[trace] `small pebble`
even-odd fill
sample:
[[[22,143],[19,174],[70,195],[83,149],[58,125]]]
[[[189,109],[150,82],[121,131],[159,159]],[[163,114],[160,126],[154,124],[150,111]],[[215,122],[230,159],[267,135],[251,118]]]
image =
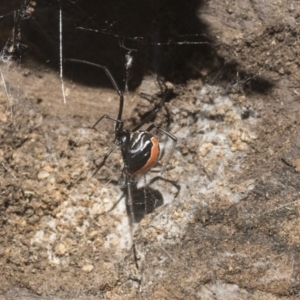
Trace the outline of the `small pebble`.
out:
[[[83,271],[88,273],[92,271],[94,267],[92,267],[94,266],[90,264],[88,265],[84,265],[82,268]]]
[[[41,180],[46,178],[50,175],[49,174],[47,171],[43,170],[39,172],[37,176],[39,180]]]

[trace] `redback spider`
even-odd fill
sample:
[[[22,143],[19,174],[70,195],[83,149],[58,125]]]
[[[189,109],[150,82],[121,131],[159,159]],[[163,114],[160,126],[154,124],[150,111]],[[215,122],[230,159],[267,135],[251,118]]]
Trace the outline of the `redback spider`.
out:
[[[115,136],[113,141],[114,145],[110,148],[104,156],[102,161],[97,167],[92,176],[93,176],[104,166],[107,159],[116,148],[120,148],[124,164],[123,173],[124,184],[126,187],[128,195],[127,199],[127,203],[130,216],[130,227],[134,221],[132,193],[130,186],[133,185],[135,175],[144,174],[152,168],[159,159],[160,149],[159,143],[158,141],[151,132],[154,129],[158,130],[170,138],[173,142],[173,146],[166,162],[166,164],[173,153],[177,141],[176,137],[159,126],[153,123],[145,130],[140,130],[142,126],[151,121],[162,108],[167,97],[168,89],[166,85],[158,78],[157,80],[162,93],[160,103],[139,123],[130,130],[128,129],[124,129],[122,117],[124,102],[124,96],[112,75],[107,67],[95,63],[74,59],[68,59],[68,61],[83,63],[103,69],[109,78],[114,88],[119,96],[119,108],[117,118],[105,114],[99,118],[92,128],[94,129],[104,118],[115,122],[114,134]],[[164,85],[165,90],[162,89]]]

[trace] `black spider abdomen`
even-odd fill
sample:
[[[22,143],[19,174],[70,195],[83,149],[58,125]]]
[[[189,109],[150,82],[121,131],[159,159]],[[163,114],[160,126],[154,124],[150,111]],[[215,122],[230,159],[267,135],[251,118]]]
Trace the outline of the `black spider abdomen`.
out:
[[[130,174],[141,174],[145,173],[155,164],[158,159],[160,151],[158,142],[156,138],[150,133],[146,131],[138,131],[131,133],[130,138],[125,153],[125,160],[128,166],[128,170]]]

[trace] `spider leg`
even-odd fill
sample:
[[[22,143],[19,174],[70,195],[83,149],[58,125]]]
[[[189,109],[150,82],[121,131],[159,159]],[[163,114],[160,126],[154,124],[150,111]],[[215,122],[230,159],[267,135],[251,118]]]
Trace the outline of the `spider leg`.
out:
[[[103,159],[101,163],[97,167],[97,169],[93,172],[92,177],[102,168],[110,154],[113,152],[118,145],[119,144],[115,144],[108,150]],[[123,127],[123,123],[122,121],[105,114],[92,126],[92,129],[96,129],[95,128],[99,123],[100,122],[105,118],[113,121],[117,123],[115,124],[119,124],[119,127],[117,128],[121,128]],[[117,136],[117,129],[115,129],[116,134]],[[117,138],[116,136],[115,140],[115,142]]]
[[[127,165],[125,165],[124,170],[125,179],[125,183],[127,191],[127,201],[126,205],[128,206],[129,219],[130,233],[132,244],[132,248],[134,259],[135,264],[137,268],[138,269],[139,269],[138,262],[137,263],[138,258],[137,257],[137,253],[134,240],[134,229],[133,229],[135,217],[134,218],[133,200],[131,188],[131,185],[135,183],[131,180],[133,180],[133,177],[129,174]]]
[[[119,127],[123,127],[123,122],[121,120],[117,119],[105,114],[106,115],[101,116],[97,121],[92,127],[92,129],[96,129],[95,128],[104,118],[105,120],[105,118],[113,121],[117,123],[115,124],[119,124]]]
[[[99,214],[99,216],[102,215],[104,215],[114,210],[115,208],[120,202],[123,198],[124,196],[124,194],[116,201],[115,202],[112,206],[112,207],[108,209],[108,210],[104,212]]]
[[[92,177],[94,177],[97,172],[103,167],[107,159],[110,155],[117,147],[119,145],[115,144],[106,152],[106,155],[105,153],[104,157],[102,161],[97,167],[97,169],[93,172]]]
[[[165,98],[164,101],[166,100],[166,97],[169,91],[168,87],[167,86],[163,80],[159,77],[157,75],[157,81],[160,88],[162,94],[165,94],[164,97]]]
[[[160,176],[157,176],[153,178],[148,182],[148,186],[159,180],[161,180],[165,182],[167,182],[174,186],[177,190],[176,194],[175,194],[174,198],[177,198],[178,194],[179,195],[181,188],[181,186],[176,182],[172,180],[168,179],[165,178]]]
[[[125,182],[127,193],[127,204],[129,209],[130,223],[130,227],[132,228],[134,221],[134,220],[133,201],[131,187],[132,183],[131,180],[131,176],[128,172],[128,169],[126,165],[124,170],[125,174]]]
[[[133,132],[138,130],[139,129],[145,124],[149,122],[162,108],[169,92],[169,90],[168,88],[162,80],[158,77],[157,76],[157,81],[161,91],[162,95],[162,97],[160,103],[149,113],[147,117],[146,117],[138,124],[132,129]],[[146,97],[142,96],[144,98],[148,100],[150,100]]]
[[[96,67],[103,69],[110,80],[116,92],[118,93],[120,102],[118,115],[117,120],[121,120],[122,118],[123,109],[124,105],[124,97],[122,92],[120,89],[111,73],[107,67],[102,65],[90,62],[84,60],[74,59],[66,59],[66,61],[74,62],[79,63],[90,65]],[[121,123],[117,123],[116,126],[116,134],[120,132],[122,129]],[[100,121],[100,120],[93,126],[93,127],[97,125]]]
[[[166,135],[171,139],[173,143],[173,147],[171,149],[169,153],[166,161],[163,166],[163,171],[161,172],[165,172],[165,168],[168,163],[168,162],[173,154],[178,140],[174,135],[165,130],[159,126],[155,124],[151,124],[146,130],[148,132],[149,132],[154,128],[155,128],[160,131]]]

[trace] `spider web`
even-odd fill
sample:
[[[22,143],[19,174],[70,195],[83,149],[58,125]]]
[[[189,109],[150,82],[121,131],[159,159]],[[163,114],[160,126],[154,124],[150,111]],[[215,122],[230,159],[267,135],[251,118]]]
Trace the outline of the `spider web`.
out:
[[[26,181],[25,186],[21,185],[21,190],[27,195],[24,199],[29,199],[31,210],[36,211],[35,202],[43,192],[42,201],[52,201],[55,193],[51,187],[49,191],[37,192],[37,185],[58,184],[61,188],[79,184],[67,197],[62,197],[55,202],[54,206],[57,210],[58,220],[67,226],[76,227],[83,235],[90,226],[90,222],[94,222],[93,227],[98,226],[97,221],[84,221],[81,225],[78,216],[87,211],[79,203],[75,209],[70,209],[70,201],[76,202],[85,201],[87,185],[96,183],[89,183],[88,173],[92,167],[92,157],[102,157],[105,149],[104,141],[109,140],[113,127],[108,131],[100,132],[100,139],[96,132],[93,139],[87,127],[93,122],[88,118],[77,123],[77,119],[69,118],[77,115],[79,110],[86,111],[86,115],[90,115],[89,103],[99,100],[98,90],[93,87],[88,88],[90,100],[83,95],[78,103],[69,103],[68,96],[72,89],[79,90],[86,95],[86,87],[78,87],[74,85],[72,74],[75,70],[71,68],[71,81],[68,77],[70,73],[64,77],[65,69],[65,61],[64,50],[69,41],[64,33],[65,23],[62,1],[53,4],[57,23],[55,34],[49,37],[40,18],[43,13],[34,1],[28,2],[24,1],[20,6],[16,4],[10,11],[1,14],[5,28],[8,32],[1,51],[1,75],[5,101],[2,102],[5,116],[3,127],[8,136],[11,135],[15,140],[7,143],[6,153],[14,153],[16,161],[12,163],[6,159],[2,162],[3,174],[9,180],[15,180],[16,189],[18,189],[20,180]],[[45,239],[49,240],[45,249],[49,261],[55,264],[68,264],[68,260],[61,257],[64,250],[63,244],[66,234],[57,235],[57,224],[56,219],[42,216],[43,222],[30,241],[35,245],[41,245]],[[124,90],[128,89],[132,64],[135,62],[133,54],[137,51],[136,37],[124,37],[105,29],[105,35],[112,37],[118,48],[122,50],[121,60],[124,65],[122,74]],[[112,199],[118,199],[117,189],[110,186],[91,196],[90,200],[99,198],[89,212],[91,216],[107,210],[112,204]],[[42,53],[37,63],[33,58],[38,52],[32,42],[31,29],[36,35],[37,29],[41,31],[40,38],[45,38],[57,53],[48,52]],[[114,91],[106,89],[102,96],[108,102],[100,109],[113,115],[117,109],[116,104],[112,109],[110,103],[118,103],[117,96]],[[125,225],[127,217],[120,224],[119,234],[113,233],[106,235],[106,247],[117,242],[121,235],[126,236],[129,230]],[[32,148],[42,156],[38,159],[28,156]],[[81,159],[76,158],[78,148],[86,153]],[[120,242],[121,248],[127,248],[131,245],[126,240]],[[104,21],[105,28],[111,28],[114,21]],[[120,212],[116,209],[116,215],[125,215],[123,206]],[[45,4],[45,10],[49,8],[51,16],[53,7]],[[45,88],[44,83],[51,86],[49,94]],[[81,26],[75,26],[76,30],[87,31]],[[48,71],[49,75],[46,81],[41,80]],[[32,217],[32,222],[39,222],[39,218]],[[56,64],[56,72],[51,71],[52,66]],[[52,106],[51,113],[47,106],[49,102]],[[41,134],[40,138],[35,139],[35,133]],[[99,117],[99,112],[95,112],[94,119]],[[25,168],[29,173],[18,172]],[[135,41],[128,46],[125,41]],[[127,102],[134,105],[129,96]],[[75,163],[70,162],[73,155],[75,159]],[[130,112],[127,105],[126,117]],[[49,231],[55,231],[56,238]],[[31,139],[37,144],[30,145]],[[35,182],[27,182],[27,180],[38,180]],[[101,140],[99,152],[99,143],[97,139]],[[95,70],[98,77],[99,70]],[[119,163],[118,170],[122,168]],[[8,115],[10,120],[5,119]],[[10,133],[9,127],[13,128]]]
[[[143,82],[155,82],[155,74],[163,75],[168,81],[182,84],[189,79],[189,89],[174,86],[174,95],[183,95],[185,101],[175,100],[165,104],[171,115],[171,131],[181,140],[170,163],[171,170],[165,175],[169,181],[180,182],[181,190],[179,199],[173,200],[178,190],[172,184],[168,187],[168,182],[156,182],[149,193],[161,192],[168,206],[143,221],[139,233],[141,240],[159,244],[159,256],[152,258],[158,264],[175,258],[163,247],[179,241],[199,206],[206,207],[216,193],[222,200],[230,198],[237,203],[246,197],[254,188],[253,181],[245,182],[243,186],[235,190],[227,187],[228,169],[232,168],[238,173],[244,156],[235,152],[247,150],[247,142],[255,138],[256,111],[240,106],[228,95],[228,89],[216,84],[206,85],[196,79],[200,75],[210,71],[208,64],[200,65],[197,50],[209,47],[210,43],[202,31],[179,30],[180,24],[167,28],[166,33],[158,31],[154,24],[166,25],[173,21],[172,13],[150,15],[141,28],[137,25],[140,20],[127,4],[121,4],[123,14],[118,10],[116,5],[105,5],[93,13],[80,1],[55,1],[50,4],[46,1],[17,1],[0,11],[0,19],[4,33],[0,49],[1,95],[1,127],[4,133],[2,168],[3,185],[2,194],[8,207],[10,224],[3,230],[8,233],[14,228],[23,234],[24,244],[20,246],[17,237],[13,243],[6,241],[6,245],[12,248],[10,259],[23,272],[26,265],[35,264],[49,277],[44,264],[72,270],[69,279],[76,273],[72,266],[84,272],[76,278],[86,286],[91,283],[84,278],[91,272],[103,274],[98,283],[90,279],[92,285],[114,286],[119,279],[114,263],[120,262],[128,267],[124,269],[134,281],[133,290],[138,290],[139,275],[134,272],[126,259],[131,244],[124,200],[109,214],[104,213],[112,207],[114,200],[121,198],[123,192],[118,185],[113,185],[110,180],[118,178],[122,168],[122,161],[119,153],[114,153],[102,174],[106,182],[101,187],[99,178],[89,178],[94,167],[93,160],[103,157],[113,136],[113,124],[104,122],[97,133],[89,129],[102,114],[106,113],[115,117],[118,109],[118,96],[101,70],[71,64],[67,58],[77,58],[107,65],[126,94],[124,118],[128,127],[148,111],[149,103],[145,104],[134,89]],[[234,74],[230,91],[238,91],[263,71],[264,66],[253,75]],[[218,82],[223,70],[221,66],[211,77],[211,83]],[[48,295],[49,289],[45,283],[32,289]],[[141,86],[151,97],[155,97],[152,85]],[[138,248],[141,259],[148,254],[146,246]],[[150,182],[156,174],[149,173],[145,181]],[[139,104],[138,115],[133,118],[134,110]],[[127,18],[132,19],[133,26],[126,25]],[[243,113],[248,116],[244,122],[239,119]],[[27,250],[33,253],[32,257],[26,257]],[[112,284],[107,278],[117,278]],[[23,261],[15,253],[18,249]],[[103,293],[95,288],[97,296]],[[155,11],[165,8],[161,4]],[[67,293],[72,294],[70,286]],[[51,26],[46,21],[49,17]]]

